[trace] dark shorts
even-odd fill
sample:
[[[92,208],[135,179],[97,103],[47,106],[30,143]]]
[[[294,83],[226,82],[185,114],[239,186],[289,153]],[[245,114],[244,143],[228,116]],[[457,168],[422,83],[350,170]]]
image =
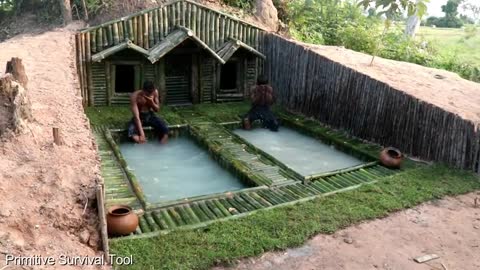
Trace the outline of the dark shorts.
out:
[[[169,132],[168,125],[167,127],[166,123],[153,112],[141,112],[140,115],[140,119],[143,127],[147,127],[148,126],[152,127],[159,136],[162,137]],[[138,135],[139,133],[136,127],[134,119],[132,118],[128,125],[128,135],[131,139],[134,135]]]
[[[270,129],[272,131],[278,131],[279,125],[278,121],[271,110],[270,110],[269,106],[252,106],[252,107],[249,112],[245,115],[246,119],[248,117],[249,121],[252,123],[257,120],[261,121],[263,127],[266,128]]]

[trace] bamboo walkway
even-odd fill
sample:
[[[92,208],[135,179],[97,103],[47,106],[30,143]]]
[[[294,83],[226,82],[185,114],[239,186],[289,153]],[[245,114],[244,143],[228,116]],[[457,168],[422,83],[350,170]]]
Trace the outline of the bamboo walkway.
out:
[[[281,186],[271,187],[264,187],[253,190],[242,191],[234,193],[226,193],[218,197],[165,207],[147,211],[140,219],[139,227],[132,235],[120,238],[121,240],[126,239],[150,237],[176,229],[201,227],[217,221],[225,220],[242,217],[263,209],[269,209],[314,199],[318,197],[332,194],[357,188],[362,185],[376,182],[382,178],[392,175],[395,171],[387,169],[379,165],[376,165],[371,167],[318,179],[308,184],[304,184],[300,182],[292,183]]]
[[[129,183],[121,166],[118,162],[114,154],[104,136],[103,128],[94,126],[93,131],[98,148],[99,155],[101,159],[101,174],[104,179],[105,187],[105,199],[106,207],[117,204],[128,205],[135,209],[142,209],[141,205],[136,196],[133,192]]]

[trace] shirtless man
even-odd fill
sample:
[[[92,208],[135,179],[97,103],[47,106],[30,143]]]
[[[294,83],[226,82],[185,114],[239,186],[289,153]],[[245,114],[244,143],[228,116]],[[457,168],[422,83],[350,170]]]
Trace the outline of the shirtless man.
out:
[[[257,83],[250,91],[252,103],[252,106],[250,110],[244,117],[244,128],[248,130],[251,128],[251,123],[258,120],[261,122],[263,127],[271,130],[272,131],[278,131],[279,124],[273,113],[270,111],[270,106],[274,104],[275,98],[272,87],[268,83],[268,79],[264,76],[260,75],[257,79]]]
[[[135,143],[145,143],[146,139],[143,128],[145,126],[150,126],[154,128],[155,132],[158,136],[161,143],[163,144],[168,141],[168,128],[164,121],[157,116],[154,112],[158,112],[160,108],[159,94],[152,81],[145,81],[142,90],[138,90],[132,93],[130,100],[131,104],[131,110],[133,114],[133,117],[128,126],[128,135]]]

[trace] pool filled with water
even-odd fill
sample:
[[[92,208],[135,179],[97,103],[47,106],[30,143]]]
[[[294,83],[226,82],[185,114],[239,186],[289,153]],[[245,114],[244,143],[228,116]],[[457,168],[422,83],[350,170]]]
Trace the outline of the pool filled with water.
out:
[[[238,135],[256,147],[269,154],[295,171],[304,176],[321,173],[352,167],[365,163],[357,158],[336,149],[332,146],[296,131],[285,127],[280,127],[278,132],[269,131],[268,129],[258,128],[248,131],[240,129],[234,130],[234,133]]]
[[[198,146],[189,138],[185,136],[181,136],[170,140],[168,144],[162,145],[155,140],[150,141],[144,144],[122,143],[120,145],[121,152],[127,162],[129,168],[134,172],[140,183],[147,200],[152,203],[162,202],[196,196],[236,190],[249,187],[244,184],[232,174],[223,168],[212,159],[207,152]]]

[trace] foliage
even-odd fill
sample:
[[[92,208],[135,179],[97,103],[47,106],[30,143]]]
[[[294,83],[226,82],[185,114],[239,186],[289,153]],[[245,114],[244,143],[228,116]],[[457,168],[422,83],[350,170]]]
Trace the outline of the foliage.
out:
[[[178,231],[152,238],[110,242],[112,253],[125,256],[132,255],[135,263],[127,269],[208,269],[215,264],[226,263],[249,256],[257,256],[269,250],[283,250],[289,247],[298,246],[314,235],[320,233],[332,233],[347,226],[369,219],[384,217],[394,211],[415,206],[425,201],[438,199],[448,195],[456,195],[480,189],[480,183],[475,175],[469,172],[452,170],[440,165],[434,165],[405,171],[373,185],[367,185],[356,190],[342,193],[291,206],[262,211],[240,219],[216,223],[201,229],[186,231]]]
[[[382,15],[385,14],[389,18],[397,16],[403,13],[403,11],[407,11],[409,16],[416,14],[421,18],[426,12],[427,8],[426,4],[431,0],[398,0],[400,1],[394,0],[362,0],[358,2],[366,9],[373,4],[376,9],[383,10],[378,14]]]
[[[44,22],[48,22],[57,23],[62,20],[61,15],[60,5],[58,0],[0,0],[0,21],[4,20],[11,16],[18,15],[28,12],[35,14],[38,21]]]
[[[434,16],[427,18],[426,25],[429,26],[433,26],[445,28],[458,28],[462,27],[464,23],[463,22],[460,18],[456,17],[432,17]]]

